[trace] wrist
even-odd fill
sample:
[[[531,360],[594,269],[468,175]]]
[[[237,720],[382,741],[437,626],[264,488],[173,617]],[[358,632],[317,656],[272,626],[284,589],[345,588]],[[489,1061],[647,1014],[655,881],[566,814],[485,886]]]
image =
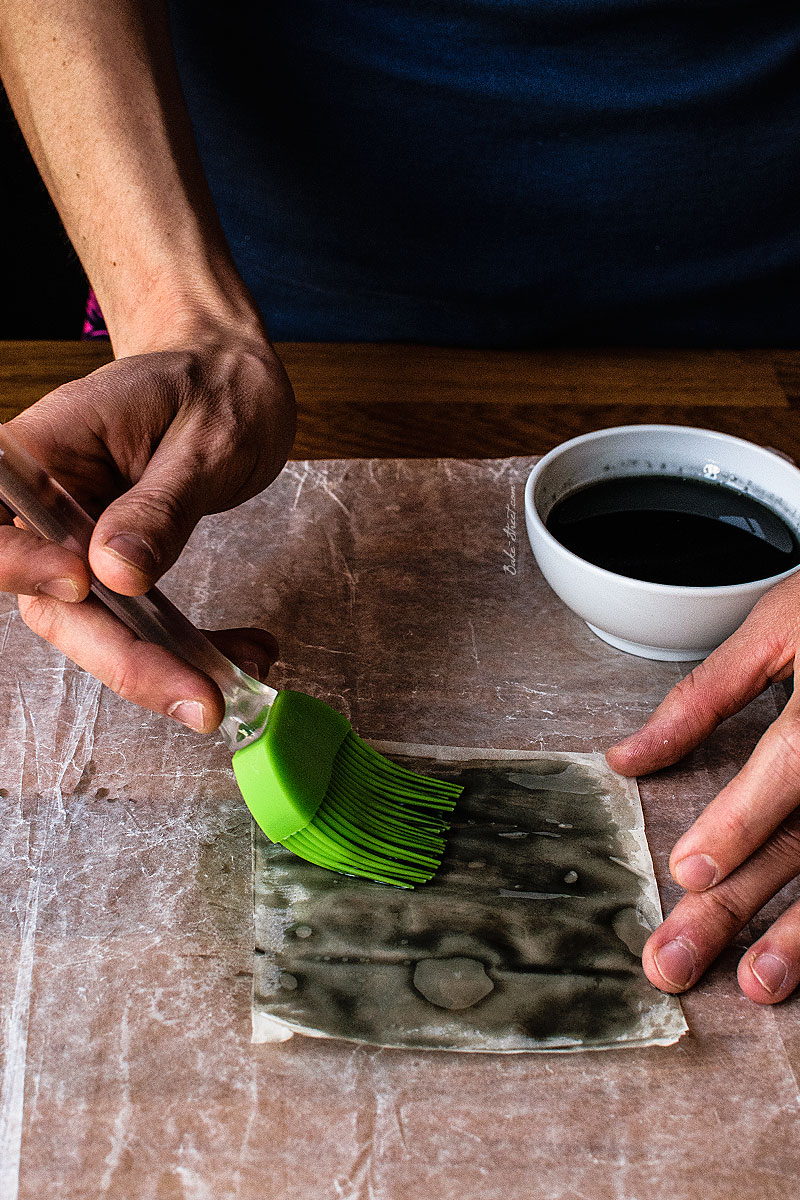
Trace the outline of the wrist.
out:
[[[111,264],[105,278],[97,281],[95,288],[116,356],[121,357],[204,344],[230,338],[257,346],[269,343],[268,333],[254,301],[230,259],[224,258],[193,264],[188,272],[185,267],[133,272],[131,278]]]

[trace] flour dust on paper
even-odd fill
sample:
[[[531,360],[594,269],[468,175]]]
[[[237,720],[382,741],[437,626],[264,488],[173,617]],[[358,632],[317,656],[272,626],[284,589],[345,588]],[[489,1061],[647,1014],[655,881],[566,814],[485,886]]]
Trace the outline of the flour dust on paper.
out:
[[[409,892],[333,873],[299,860],[255,830],[254,851],[255,960],[253,1010],[254,1041],[282,1041],[296,1033],[389,1047],[505,1052],[615,1048],[673,1043],[687,1030],[678,999],[657,992],[645,978],[639,958],[645,941],[662,917],[636,784],[613,773],[599,754],[498,751],[382,744],[379,749],[407,767],[457,781],[465,788],[455,813],[443,865],[432,882]]]

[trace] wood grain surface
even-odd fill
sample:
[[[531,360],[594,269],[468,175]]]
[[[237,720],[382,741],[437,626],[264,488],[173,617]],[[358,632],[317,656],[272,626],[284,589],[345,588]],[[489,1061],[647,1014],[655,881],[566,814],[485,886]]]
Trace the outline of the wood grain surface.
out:
[[[300,413],[294,458],[371,457],[490,457],[544,452],[564,439],[589,430],[625,423],[661,422],[713,428],[767,444],[800,459],[800,351],[595,350],[467,350],[403,344],[282,343],[277,346],[295,388]],[[107,342],[0,342],[0,419],[7,420],[57,385],[89,373],[112,358]]]

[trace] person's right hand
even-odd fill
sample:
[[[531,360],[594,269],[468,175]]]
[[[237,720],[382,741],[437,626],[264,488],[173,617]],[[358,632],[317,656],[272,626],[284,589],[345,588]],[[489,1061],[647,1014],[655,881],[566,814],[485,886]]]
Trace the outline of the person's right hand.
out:
[[[265,488],[279,473],[290,451],[295,429],[294,397],[286,373],[266,337],[239,334],[222,327],[185,339],[186,345],[121,358],[81,379],[54,390],[7,425],[14,435],[97,520],[89,555],[91,569],[106,586],[125,595],[142,595],[175,562],[200,517],[241,504]],[[139,641],[91,595],[89,572],[79,557],[17,526],[0,504],[0,589],[18,594],[21,615],[28,626],[125,698],[208,733],[218,725],[225,711],[221,695],[210,679],[160,648]],[[274,637],[262,630],[249,628],[212,633],[212,640],[249,673],[263,679],[278,654]]]

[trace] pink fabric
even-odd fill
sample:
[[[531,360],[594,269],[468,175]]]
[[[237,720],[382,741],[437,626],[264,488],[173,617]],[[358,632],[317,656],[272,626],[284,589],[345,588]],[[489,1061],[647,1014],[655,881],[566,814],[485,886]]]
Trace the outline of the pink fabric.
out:
[[[98,338],[108,340],[109,336],[104,318],[93,289],[91,289],[88,296],[82,335],[83,341]]]

